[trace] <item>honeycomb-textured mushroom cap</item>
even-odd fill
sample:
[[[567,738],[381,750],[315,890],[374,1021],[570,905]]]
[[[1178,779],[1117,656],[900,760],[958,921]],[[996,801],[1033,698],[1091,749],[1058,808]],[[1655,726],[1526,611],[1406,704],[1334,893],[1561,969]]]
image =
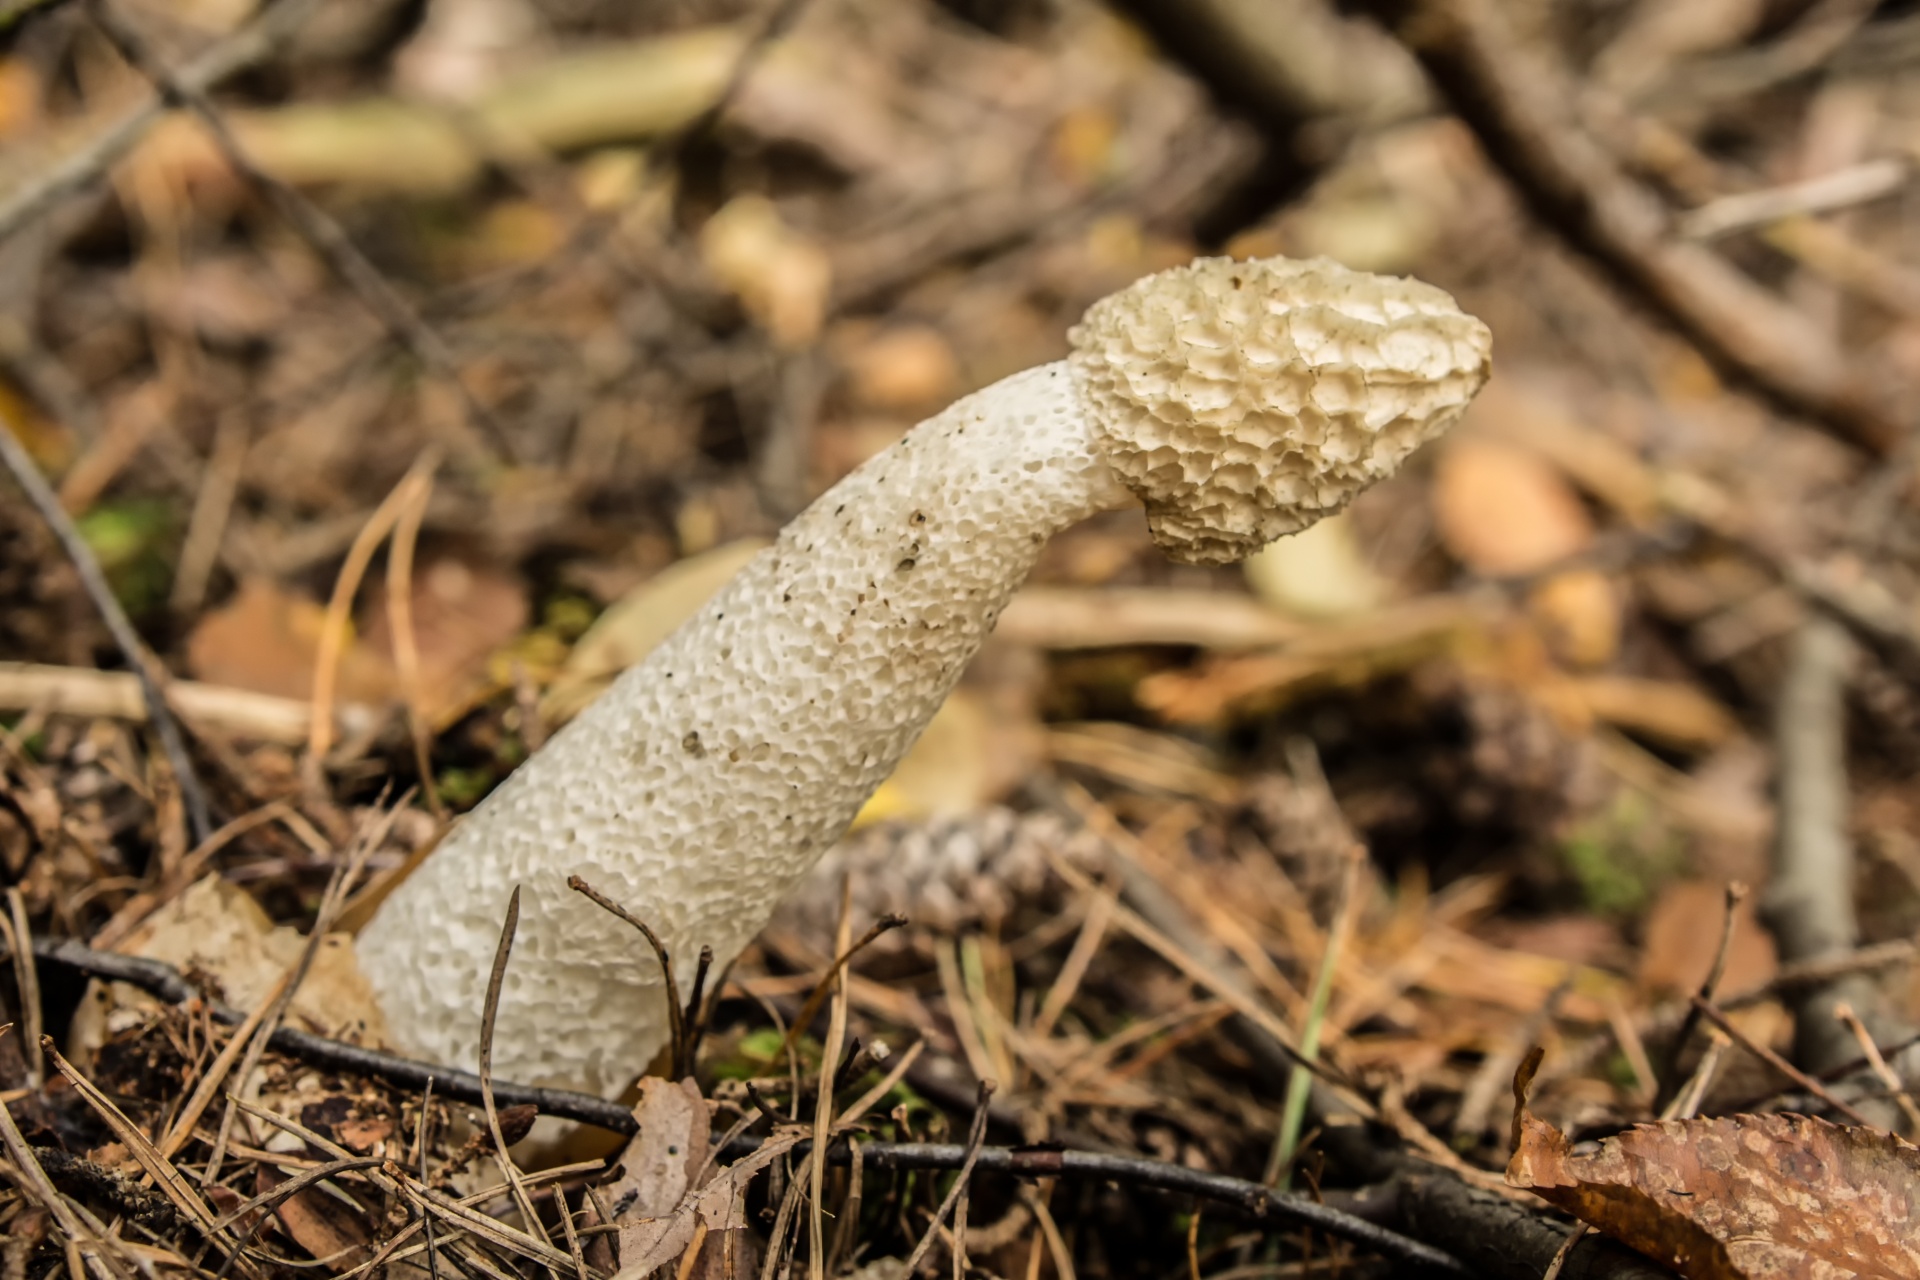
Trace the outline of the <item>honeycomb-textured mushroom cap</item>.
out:
[[[1360,490],[1392,473],[1407,455],[1455,421],[1490,374],[1491,333],[1442,290],[1418,281],[1356,272],[1324,258],[1241,261],[1215,257],[1151,276],[1095,304],[1071,332],[1073,369],[1116,474],[1144,502],[1154,539],[1171,558],[1195,563],[1230,562],[1343,508]]]

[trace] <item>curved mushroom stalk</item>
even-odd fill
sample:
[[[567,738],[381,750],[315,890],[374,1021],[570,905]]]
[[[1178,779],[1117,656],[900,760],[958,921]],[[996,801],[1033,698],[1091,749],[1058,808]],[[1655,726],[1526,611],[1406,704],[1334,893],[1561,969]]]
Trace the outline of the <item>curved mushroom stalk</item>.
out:
[[[430,1060],[471,1068],[477,1060],[481,1007],[502,910],[516,884],[523,892],[521,924],[501,996],[492,1060],[503,1078],[617,1093],[667,1040],[666,996],[654,957],[624,925],[566,888],[575,873],[643,916],[677,956],[709,944],[724,965],[755,935],[788,890],[836,839],[932,718],[1052,534],[1094,513],[1144,499],[1156,540],[1176,557],[1210,563],[1235,558],[1335,510],[1457,417],[1488,374],[1489,333],[1441,292],[1416,282],[1358,275],[1325,261],[1234,263],[1220,258],[1151,277],[1096,305],[1073,334],[1074,357],[1006,378],[921,424],[817,500],[707,606],[505,781],[384,904],[357,940],[358,956],[400,1046]]]

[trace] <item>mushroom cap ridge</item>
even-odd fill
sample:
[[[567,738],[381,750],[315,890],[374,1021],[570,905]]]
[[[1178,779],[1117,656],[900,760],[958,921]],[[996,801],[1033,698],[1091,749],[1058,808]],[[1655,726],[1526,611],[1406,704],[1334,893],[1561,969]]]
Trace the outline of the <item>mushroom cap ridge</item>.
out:
[[[1233,562],[1344,507],[1360,490],[1392,473],[1407,455],[1455,421],[1490,375],[1491,332],[1442,290],[1415,280],[1356,272],[1325,258],[1241,261],[1211,257],[1145,278],[1093,305],[1071,333],[1071,366],[1116,476],[1143,501],[1154,540],[1174,560],[1210,564]]]

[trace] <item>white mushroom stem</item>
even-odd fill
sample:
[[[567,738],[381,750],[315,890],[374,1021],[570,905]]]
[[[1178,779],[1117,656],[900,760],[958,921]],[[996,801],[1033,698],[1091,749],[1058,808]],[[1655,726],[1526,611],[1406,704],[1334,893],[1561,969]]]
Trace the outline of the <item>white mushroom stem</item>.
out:
[[[723,965],[751,940],[789,889],[832,844],[932,718],[1052,534],[1094,513],[1144,498],[1155,535],[1173,555],[1208,562],[1235,557],[1332,511],[1455,418],[1487,375],[1487,330],[1428,285],[1354,274],[1329,263],[1206,261],[1146,280],[1096,306],[1075,333],[1075,357],[1010,377],[921,424],[816,501],[704,609],[520,768],[383,905],[358,939],[358,956],[399,1046],[428,1060],[471,1068],[477,1060],[482,999],[502,912],[513,887],[522,888],[522,916],[497,1020],[492,1059],[500,1077],[613,1094],[627,1085],[667,1040],[667,1008],[657,961],[629,928],[566,888],[575,873],[646,919],[677,957],[709,945]]]

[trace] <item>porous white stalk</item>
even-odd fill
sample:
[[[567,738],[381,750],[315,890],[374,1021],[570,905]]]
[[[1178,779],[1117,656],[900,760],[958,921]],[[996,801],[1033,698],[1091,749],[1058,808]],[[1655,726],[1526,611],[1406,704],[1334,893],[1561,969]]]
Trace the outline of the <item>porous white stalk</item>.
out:
[[[955,404],[861,467],[791,523],[720,595],[508,779],[384,904],[358,939],[358,957],[400,1047],[436,1063],[475,1065],[488,963],[510,891],[522,888],[522,919],[495,1026],[494,1067],[503,1078],[616,1093],[641,1071],[667,1038],[668,1011],[655,958],[630,929],[565,887],[576,873],[648,920],[689,974],[703,944],[725,965],[754,936],[793,883],[818,860],[931,719],[1051,535],[1097,511],[1142,500],[1155,540],[1176,559],[1224,563],[1335,511],[1457,418],[1488,375],[1489,333],[1442,292],[1419,282],[1353,273],[1331,262],[1210,260],[1148,278],[1095,305],[1073,333],[1073,358],[1017,375]]]
[[[641,1071],[667,1038],[667,1015],[657,960],[633,930],[566,887],[574,873],[648,920],[688,974],[702,944],[724,965],[756,934],[795,880],[832,844],[932,718],[1052,533],[1097,511],[1133,502],[1108,468],[1064,362],[1015,375],[957,403],[860,467],[805,511],[715,599],[508,778],[383,905],[358,939],[357,952],[399,1047],[431,1061],[473,1067],[489,965],[510,891],[522,887],[521,920],[501,998],[492,1058],[500,1078],[616,1093]]]

